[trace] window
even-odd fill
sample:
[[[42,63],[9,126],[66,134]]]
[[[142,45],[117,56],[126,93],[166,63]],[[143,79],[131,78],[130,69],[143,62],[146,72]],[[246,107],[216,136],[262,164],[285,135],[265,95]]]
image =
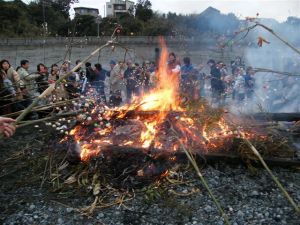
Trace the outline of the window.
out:
[[[115,4],[114,6],[114,10],[126,10],[126,5],[122,4]]]
[[[111,5],[107,5],[107,8],[112,8],[112,6]]]

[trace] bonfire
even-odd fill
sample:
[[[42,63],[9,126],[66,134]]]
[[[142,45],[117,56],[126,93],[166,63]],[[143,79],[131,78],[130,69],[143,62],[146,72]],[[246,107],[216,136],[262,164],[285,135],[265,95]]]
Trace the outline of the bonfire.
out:
[[[99,104],[95,101],[90,102],[84,114],[80,114],[77,118],[81,123],[75,126],[63,140],[66,141],[74,140],[77,146],[76,148],[80,156],[80,161],[87,161],[94,157],[101,155],[103,149],[119,147],[134,148],[150,153],[168,153],[172,158],[174,153],[180,151],[181,144],[191,148],[191,150],[201,153],[210,151],[223,150],[230,147],[229,143],[235,137],[240,137],[240,133],[233,127],[228,125],[223,114],[222,110],[212,108],[204,101],[199,100],[197,103],[193,101],[187,102],[181,101],[179,86],[179,74],[170,72],[167,67],[167,60],[168,52],[165,44],[162,40],[162,52],[157,73],[155,74],[157,82],[155,87],[149,92],[133,98],[132,102],[123,106],[109,109],[104,104]],[[242,131],[246,137],[253,137],[253,133]]]
[[[99,201],[100,190],[105,190],[108,185],[121,190],[133,189],[143,187],[160,180],[174,175],[180,163],[190,161],[224,218],[228,222],[221,207],[213,195],[199,169],[194,155],[204,155],[218,152],[237,153],[248,160],[259,160],[264,163],[261,155],[270,156],[291,157],[295,152],[291,150],[287,150],[288,142],[280,137],[267,135],[267,131],[253,125],[253,121],[250,121],[250,125],[242,118],[238,119],[222,110],[211,107],[205,100],[200,99],[196,101],[183,101],[180,91],[179,74],[173,73],[168,70],[167,63],[168,52],[165,43],[161,40],[162,51],[158,69],[155,75],[156,85],[152,90],[139,96],[135,96],[131,103],[119,107],[109,108],[105,105],[92,98],[86,98],[82,104],[84,108],[82,113],[77,116],[77,124],[61,139],[60,144],[68,149],[67,158],[68,164],[63,164],[59,177],[68,185],[79,184],[79,186],[88,186],[96,197],[95,202],[86,210],[91,213]],[[64,176],[60,174],[70,174],[70,168],[64,172],[69,164],[75,164],[74,174],[70,176]],[[277,184],[281,186],[276,178],[272,177]],[[77,165],[82,165],[79,170]],[[256,149],[252,144],[256,144]]]

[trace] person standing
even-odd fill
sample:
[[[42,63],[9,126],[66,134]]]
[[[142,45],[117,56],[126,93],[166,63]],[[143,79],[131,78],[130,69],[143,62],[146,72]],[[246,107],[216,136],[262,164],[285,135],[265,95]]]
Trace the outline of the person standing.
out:
[[[73,73],[67,78],[67,82],[64,87],[67,93],[69,98],[74,98],[78,96],[78,94],[80,91],[78,87],[79,87],[79,76],[77,73]],[[68,61],[64,61],[66,62],[63,62],[59,76],[63,76],[71,71],[70,64],[70,62]]]
[[[221,77],[221,72],[217,65],[213,59],[211,59],[206,63],[208,64],[210,68],[211,84],[212,96],[212,100],[218,104],[219,104],[223,88]]]
[[[4,59],[5,60],[0,61],[0,69],[5,73],[5,77],[11,81],[15,90],[16,93],[15,98],[14,100],[19,101],[23,99],[23,95],[21,91],[21,87],[23,87],[23,84],[21,80],[19,75],[10,64],[9,61]]]
[[[38,88],[37,84],[35,80],[40,77],[40,74],[31,74],[28,72],[29,66],[29,61],[27,60],[21,60],[19,69],[17,71],[20,76],[20,78],[22,81],[24,85],[24,89],[23,94],[24,92],[24,98],[31,99],[38,97],[40,93],[38,92]]]
[[[138,95],[139,91],[139,87],[136,75],[135,66],[130,59],[129,61],[128,59],[127,64],[127,68],[124,74],[124,78],[126,79],[126,83],[127,99],[129,103],[133,95]]]
[[[51,83],[55,83],[57,79],[58,81],[59,77],[59,68],[57,64],[52,64],[51,67],[50,73],[48,79],[48,81],[51,85]]]
[[[178,61],[174,52],[170,52],[172,53],[169,53],[169,58],[167,63],[168,67],[169,74],[170,73],[179,74],[180,72],[180,64],[179,59]]]
[[[104,90],[106,98],[106,102],[109,102],[110,100],[111,95],[110,84],[110,75],[113,69],[116,65],[116,64],[115,60],[110,60],[109,65],[109,70],[107,70],[106,77],[104,83]]]
[[[59,78],[60,73],[59,68],[57,64],[52,64],[51,67],[50,73],[48,79],[48,83],[50,84],[54,84]],[[58,99],[63,98],[68,98],[68,95],[63,84],[61,83],[57,85],[54,91],[53,90],[53,94],[55,94]]]
[[[96,63],[98,64],[95,64],[95,71],[94,69],[95,74],[95,78],[92,84],[94,86],[95,86],[97,91],[100,96],[100,100],[104,102],[106,101],[104,88],[105,86],[104,82],[105,82],[106,75],[107,71],[103,69],[101,64],[100,63]]]
[[[92,67],[92,64],[90,62],[86,62],[85,64],[86,72],[85,74],[88,82],[91,83],[94,81],[95,77],[95,73]]]
[[[14,99],[16,95],[15,88],[14,88],[12,83],[6,76],[5,72],[1,69],[0,70],[0,115],[3,115],[8,114],[12,112],[11,104],[13,103],[13,99]]]
[[[194,100],[198,99],[199,97],[200,92],[200,88],[198,80],[198,75],[197,77],[198,72],[192,65],[189,57],[184,57],[183,60],[184,65],[181,68],[181,78],[180,85],[182,94],[187,95],[185,96]]]
[[[122,102],[126,101],[126,96],[123,95],[123,93],[126,87],[125,85],[124,74],[127,68],[127,66],[125,63],[121,62],[120,62],[115,66],[114,66],[110,74],[110,90],[111,94],[110,103],[112,106],[117,106],[121,104]]]
[[[234,84],[235,96],[238,104],[239,104],[244,101],[245,97],[245,81],[244,70],[241,68],[239,68],[239,72],[237,77],[235,79]]]
[[[48,79],[49,74],[48,73],[48,69],[44,64],[40,63],[37,66],[37,70],[36,75],[38,75],[38,77],[34,80],[37,82],[38,90],[39,93],[43,93],[48,87],[49,86]]]
[[[247,99],[252,99],[254,91],[254,85],[255,81],[254,76],[255,72],[252,67],[248,67],[246,71],[245,78],[245,83],[246,95]]]

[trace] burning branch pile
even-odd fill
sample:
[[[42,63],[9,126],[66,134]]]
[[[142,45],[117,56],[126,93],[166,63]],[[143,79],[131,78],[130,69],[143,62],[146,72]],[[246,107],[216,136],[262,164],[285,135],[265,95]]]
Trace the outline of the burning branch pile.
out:
[[[167,65],[167,51],[164,44],[157,74],[157,86],[149,92],[133,99],[132,103],[120,107],[110,108],[91,98],[84,101],[85,108],[77,117],[78,124],[60,141],[68,145],[68,162],[83,162],[88,163],[99,160],[96,166],[100,167],[106,163],[107,168],[111,167],[120,172],[113,174],[121,181],[128,175],[135,176],[158,177],[163,174],[180,159],[176,156],[183,152],[182,143],[193,153],[201,155],[211,152],[224,152],[239,151],[246,158],[255,158],[246,148],[242,140],[242,136],[257,143],[263,143],[259,149],[267,150],[271,146],[276,145],[274,139],[270,139],[257,129],[241,128],[229,121],[229,116],[225,117],[223,109],[215,109],[211,107],[204,101],[200,100],[193,102],[182,102],[179,90],[179,75],[168,70]],[[281,143],[275,150],[284,148],[286,143]],[[130,166],[131,170],[127,173]]]
[[[92,157],[101,154],[102,149],[112,146],[139,148],[143,149],[152,154],[157,152],[166,153],[176,152],[181,148],[177,137],[174,136],[174,131],[178,134],[181,141],[199,153],[204,152],[230,148],[230,143],[234,137],[239,137],[238,133],[226,123],[221,110],[217,109],[213,109],[204,102],[194,103],[181,103],[179,92],[179,75],[168,71],[167,64],[167,51],[164,45],[157,75],[157,84],[155,88],[148,93],[134,98],[132,103],[118,108],[110,109],[103,105],[99,104],[95,101],[88,104],[87,113],[79,115],[77,118],[81,123],[71,130],[64,140],[74,140],[80,152],[80,160],[87,161]],[[245,132],[246,137],[252,137],[251,133]]]
[[[167,65],[167,52],[166,47],[162,41],[162,52],[156,77],[156,87],[140,96],[134,97],[131,103],[120,107],[110,108],[92,97],[83,99],[84,109],[76,109],[81,112],[76,118],[78,122],[60,141],[60,146],[65,146],[68,150],[66,163],[62,163],[58,168],[52,181],[57,182],[57,187],[62,189],[61,180],[67,185],[77,184],[81,187],[86,187],[96,196],[95,201],[87,211],[91,213],[99,202],[99,197],[107,188],[130,189],[146,185],[160,178],[169,176],[171,171],[176,167],[182,158],[180,153],[185,153],[197,172],[225,220],[228,221],[222,209],[209,188],[200,172],[193,154],[201,155],[210,152],[238,151],[248,158],[262,160],[261,155],[249,141],[262,144],[260,150],[265,150],[264,155],[274,155],[273,151],[265,152],[271,149],[275,149],[277,154],[281,154],[281,149],[286,149],[286,142],[276,143],[278,139],[271,139],[257,129],[241,127],[232,122],[233,118],[225,117],[222,109],[213,109],[205,101],[189,102],[182,102],[179,89],[179,74],[169,71]],[[68,167],[70,163],[75,165],[75,170],[70,172]],[[289,156],[294,153],[290,151]]]

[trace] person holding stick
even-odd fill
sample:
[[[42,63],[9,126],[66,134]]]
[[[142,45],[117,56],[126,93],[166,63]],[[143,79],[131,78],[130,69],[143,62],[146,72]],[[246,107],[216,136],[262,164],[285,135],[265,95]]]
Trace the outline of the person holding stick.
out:
[[[14,123],[16,121],[13,119],[4,117],[0,117],[0,134],[3,134],[6,138],[10,137],[15,133],[16,127]]]

